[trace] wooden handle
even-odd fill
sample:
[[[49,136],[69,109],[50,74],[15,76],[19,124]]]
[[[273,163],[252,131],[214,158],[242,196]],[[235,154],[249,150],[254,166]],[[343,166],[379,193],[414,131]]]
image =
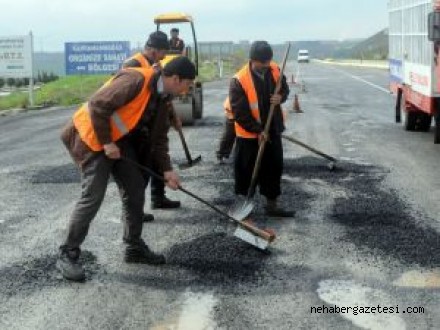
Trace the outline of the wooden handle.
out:
[[[275,237],[276,236],[272,233],[270,233],[258,228],[257,227],[250,224],[245,221],[240,221],[239,224],[241,226],[246,230],[260,237],[269,242],[270,242],[274,241]]]

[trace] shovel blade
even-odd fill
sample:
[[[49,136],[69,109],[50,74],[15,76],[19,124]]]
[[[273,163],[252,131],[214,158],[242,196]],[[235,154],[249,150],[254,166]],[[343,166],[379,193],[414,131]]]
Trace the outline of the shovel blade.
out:
[[[243,201],[237,201],[234,206],[232,206],[228,213],[230,216],[238,221],[241,221],[247,218],[253,210],[254,208],[254,203],[247,199]]]
[[[247,243],[252,245],[261,250],[264,250],[269,246],[270,242],[246,230],[240,226],[238,226],[234,232],[234,236],[243,241],[247,242]]]

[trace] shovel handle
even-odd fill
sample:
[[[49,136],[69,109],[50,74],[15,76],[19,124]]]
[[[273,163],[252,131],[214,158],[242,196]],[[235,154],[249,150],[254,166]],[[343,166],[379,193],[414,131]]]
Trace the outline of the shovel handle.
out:
[[[260,237],[269,242],[271,242],[275,239],[275,235],[273,234],[260,229],[250,224],[245,221],[240,221],[239,224],[242,227],[246,230]]]
[[[328,160],[335,162],[338,160],[335,158],[320,151],[304,143],[290,136],[284,135],[282,135],[283,138],[306,149]]]
[[[251,225],[243,221],[240,221],[234,218],[214,205],[210,203],[202,198],[180,186],[177,188],[184,193],[192,197],[205,205],[209,207],[221,215],[233,222],[235,222],[250,232],[270,242],[274,239],[273,235],[265,231]],[[164,177],[158,174],[149,168],[138,163],[126,157],[121,157],[121,159],[133,165],[146,172],[157,179],[165,183],[167,182]]]

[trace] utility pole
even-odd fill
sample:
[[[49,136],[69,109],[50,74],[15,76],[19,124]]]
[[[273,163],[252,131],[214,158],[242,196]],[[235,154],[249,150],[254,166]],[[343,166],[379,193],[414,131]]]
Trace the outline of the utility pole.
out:
[[[29,101],[30,107],[34,107],[34,76],[33,72],[34,64],[34,58],[33,39],[33,34],[31,30],[29,34],[30,38],[30,57],[31,55],[30,64],[31,62],[30,67],[29,88]]]

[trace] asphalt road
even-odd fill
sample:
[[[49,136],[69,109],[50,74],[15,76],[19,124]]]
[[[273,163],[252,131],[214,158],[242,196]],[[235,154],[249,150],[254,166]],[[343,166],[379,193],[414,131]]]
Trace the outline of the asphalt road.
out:
[[[283,203],[298,211],[294,219],[265,219],[260,206],[256,210],[255,219],[260,226],[274,228],[278,236],[269,253],[262,253],[232,236],[234,226],[199,203],[178,192],[169,192],[168,196],[182,200],[183,208],[177,211],[155,211],[156,222],[145,225],[143,237],[153,249],[167,254],[168,264],[159,267],[123,264],[123,246],[121,242],[120,203],[115,183],[109,185],[106,198],[83,246],[87,275],[86,283],[71,283],[62,279],[54,267],[58,246],[63,239],[70,213],[80,192],[79,175],[58,138],[60,129],[75,109],[54,109],[0,117],[0,329],[358,329],[438,329],[440,322],[440,205],[439,146],[433,145],[433,133],[410,133],[394,122],[394,98],[387,93],[387,73],[381,70],[346,68],[310,64],[301,66],[299,80],[305,84],[305,90],[295,85],[286,106],[291,110],[293,93],[297,92],[304,114],[289,112],[288,133],[340,159],[335,172],[328,171],[327,161],[285,141],[285,174],[283,178]],[[184,186],[225,209],[234,202],[232,167],[215,163],[215,153],[223,122],[222,102],[227,93],[228,81],[205,84],[205,117],[193,127],[184,129],[193,157],[202,154],[203,163],[180,173]],[[171,154],[176,164],[185,160],[177,134],[171,132]],[[334,306],[359,309],[333,312]],[[328,313],[312,313],[325,305]],[[290,63],[287,76],[298,70]]]

